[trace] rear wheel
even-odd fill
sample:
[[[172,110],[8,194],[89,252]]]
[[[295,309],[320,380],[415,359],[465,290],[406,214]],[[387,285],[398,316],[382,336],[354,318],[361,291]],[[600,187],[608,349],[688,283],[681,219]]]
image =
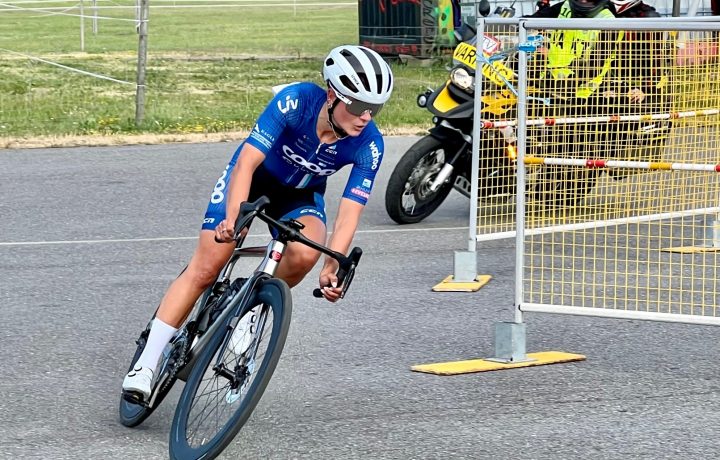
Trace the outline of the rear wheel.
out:
[[[278,363],[289,328],[291,312],[291,302],[289,289],[286,283],[278,279],[271,279],[261,283],[247,303],[240,307],[237,324],[253,324],[252,328],[235,326],[241,332],[234,336],[235,329],[231,326],[219,328],[199,355],[179,400],[172,425],[169,448],[171,459],[201,458],[207,459],[216,457],[233,439],[248,419],[261,397]],[[242,348],[237,348],[237,343],[243,343]],[[237,308],[231,304],[227,308]],[[251,321],[248,315],[254,316]]]
[[[411,147],[402,157],[391,174],[386,191],[385,200],[386,211],[393,220],[400,224],[417,223],[429,216],[445,199],[453,188],[455,174],[434,192],[430,190],[430,186],[446,162],[449,153],[445,151],[442,141],[429,135],[422,138]]]
[[[182,327],[166,349],[162,360],[157,369],[159,371],[153,393],[155,398],[151,407],[140,401],[125,395],[121,395],[119,409],[120,420],[123,425],[129,427],[134,427],[142,423],[159,406],[171,389],[177,379],[176,373],[183,364],[189,346],[185,329]],[[145,347],[154,316],[137,339],[137,347],[127,372],[132,369],[142,353]],[[206,303],[212,291],[209,287],[199,298],[194,308],[198,308]]]
[[[174,377],[168,379],[165,374],[169,371],[168,367],[164,361],[160,366],[161,372],[157,379],[165,382],[153,391],[157,394],[153,403],[152,407],[138,400],[132,399],[125,395],[121,395],[119,409],[119,415],[121,423],[125,426],[130,427],[134,427],[142,423],[158,407],[172,387],[175,381]],[[147,339],[152,322],[151,321],[136,342],[137,348],[129,366],[128,372],[132,369],[145,348]]]

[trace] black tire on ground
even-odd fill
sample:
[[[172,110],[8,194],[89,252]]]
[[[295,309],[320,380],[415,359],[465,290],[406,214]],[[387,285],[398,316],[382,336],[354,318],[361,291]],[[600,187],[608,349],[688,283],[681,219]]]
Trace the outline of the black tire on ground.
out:
[[[153,412],[161,403],[174,384],[175,380],[174,378],[164,384],[162,388],[156,390],[161,392],[156,397],[153,407],[149,407],[126,400],[122,394],[120,398],[119,411],[119,416],[121,424],[127,427],[135,427],[141,424],[146,418],[150,416]],[[140,356],[145,347],[147,338],[152,320],[143,332],[138,340],[138,345],[127,372],[130,372]]]
[[[135,427],[142,423],[162,402],[173,386],[176,381],[176,377],[172,376],[162,387],[155,389],[158,393],[152,408],[127,400],[121,394],[119,409],[119,416],[121,424],[127,427]],[[128,373],[132,369],[142,353],[146,344],[147,338],[153,321],[157,310],[137,341],[137,347],[128,369]],[[198,308],[206,302],[211,292],[212,288],[208,288],[199,298],[194,308]],[[159,368],[162,369],[165,363],[161,363]]]
[[[427,135],[419,140],[405,153],[396,166],[392,173],[387,186],[385,197],[385,204],[388,215],[399,224],[408,224],[420,222],[436,210],[452,190],[456,174],[452,175],[449,181],[440,186],[438,190],[433,193],[429,192],[428,188],[444,163],[447,159],[448,153],[444,150],[442,142],[431,135]],[[409,203],[404,203],[404,199],[412,200],[413,206]]]

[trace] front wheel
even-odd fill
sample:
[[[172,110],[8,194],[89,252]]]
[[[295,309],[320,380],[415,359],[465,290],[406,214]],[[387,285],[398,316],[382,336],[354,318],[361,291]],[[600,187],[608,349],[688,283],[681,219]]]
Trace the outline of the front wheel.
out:
[[[261,397],[275,369],[281,354],[289,328],[292,302],[287,284],[278,278],[260,282],[247,303],[239,307],[236,324],[218,328],[206,346],[201,350],[180,397],[172,424],[169,447],[171,459],[203,458],[208,459],[216,457],[233,439],[248,419]],[[226,308],[238,308],[231,304]]]
[[[402,157],[391,174],[385,194],[385,204],[388,215],[396,222],[400,224],[406,224],[417,223],[429,216],[445,199],[453,188],[453,184],[456,174],[451,175],[451,180],[444,183],[434,192],[430,190],[430,186],[446,162],[450,152],[446,152],[441,141],[433,136],[429,135],[422,138],[411,147]]]

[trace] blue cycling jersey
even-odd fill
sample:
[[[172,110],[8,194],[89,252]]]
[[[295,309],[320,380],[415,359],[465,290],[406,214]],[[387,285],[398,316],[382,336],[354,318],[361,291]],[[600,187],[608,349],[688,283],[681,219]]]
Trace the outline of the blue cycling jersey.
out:
[[[326,90],[313,83],[294,83],[280,90],[262,113],[247,140],[239,146],[228,167],[232,169],[245,142],[257,148],[266,155],[262,165],[279,182],[295,188],[323,188],[328,177],[350,163],[353,167],[342,196],[365,205],[372,189],[377,171],[382,160],[384,146],[383,137],[372,120],[357,137],[347,137],[330,144],[321,144],[316,131],[318,116],[327,98]]]

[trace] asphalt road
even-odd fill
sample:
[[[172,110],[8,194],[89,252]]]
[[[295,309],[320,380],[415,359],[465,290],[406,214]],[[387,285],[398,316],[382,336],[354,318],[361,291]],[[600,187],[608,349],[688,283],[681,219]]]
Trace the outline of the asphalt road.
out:
[[[718,347],[720,330],[710,327],[552,315],[526,315],[528,351],[560,350],[588,355],[583,362],[447,377],[410,372],[411,365],[493,356],[493,324],[512,319],[514,260],[512,240],[483,243],[478,252],[479,267],[494,279],[478,293],[432,293],[429,288],[452,272],[453,251],[467,248],[468,202],[455,192],[436,214],[421,224],[399,228],[384,214],[384,185],[397,160],[414,138],[390,138],[380,176],[355,242],[366,251],[351,291],[343,303],[332,305],[309,295],[316,282],[317,269],[295,290],[293,323],[283,357],[263,399],[224,457],[258,459],[619,459],[717,458],[720,403]],[[118,391],[138,334],[169,283],[190,257],[210,190],[235,147],[234,143],[0,151],[0,311],[3,317],[0,386],[0,459],[166,459],[168,435],[178,388],[142,426],[128,430],[117,421]],[[327,200],[332,215],[345,180],[332,178]]]

